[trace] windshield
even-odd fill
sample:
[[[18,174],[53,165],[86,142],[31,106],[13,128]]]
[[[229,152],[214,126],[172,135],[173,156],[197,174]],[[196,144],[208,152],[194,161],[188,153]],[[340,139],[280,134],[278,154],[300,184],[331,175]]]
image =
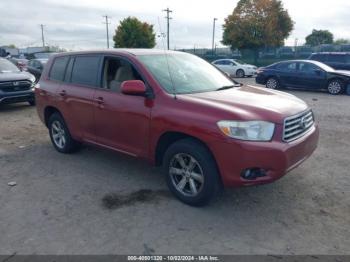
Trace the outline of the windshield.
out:
[[[10,72],[19,72],[20,70],[13,64],[9,61],[5,59],[0,59],[0,71],[1,73]]]
[[[315,65],[319,66],[319,67],[325,71],[330,72],[334,72],[335,70],[331,67],[325,64],[315,61],[313,61]]]
[[[140,60],[164,89],[169,93],[183,94],[190,93],[196,93],[214,91],[224,87],[232,86],[236,86],[237,84],[229,80],[226,76],[213,66],[199,57],[190,54],[182,53],[176,54],[145,55],[138,56]]]

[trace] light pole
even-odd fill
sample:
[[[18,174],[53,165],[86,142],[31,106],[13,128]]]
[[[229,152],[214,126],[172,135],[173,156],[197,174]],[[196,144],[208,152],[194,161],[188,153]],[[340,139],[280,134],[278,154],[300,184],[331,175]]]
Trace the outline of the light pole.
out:
[[[215,24],[218,19],[216,18],[214,18],[213,21],[213,30],[212,45],[212,56],[214,56],[214,51],[215,45],[214,47],[215,43]]]

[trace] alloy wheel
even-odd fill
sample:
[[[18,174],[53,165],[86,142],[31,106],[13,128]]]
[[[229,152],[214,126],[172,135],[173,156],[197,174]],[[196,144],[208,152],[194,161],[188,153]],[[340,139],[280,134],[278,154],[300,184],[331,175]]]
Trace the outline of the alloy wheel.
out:
[[[53,122],[51,126],[52,137],[55,144],[58,148],[62,149],[65,147],[66,143],[66,134],[62,124],[58,121],[57,120]]]
[[[342,86],[341,88],[341,85],[339,81],[333,81],[329,83],[328,88],[329,93],[334,94],[338,94],[341,90]]]
[[[272,78],[268,79],[268,80],[266,84],[266,87],[270,89],[276,89],[278,84],[277,80],[273,78]]]
[[[204,178],[203,171],[200,165],[196,159],[192,156],[188,154],[182,153],[178,153],[171,159],[169,167],[169,175],[171,176],[171,180],[177,191],[186,196],[196,197],[201,191],[203,187],[204,183]]]

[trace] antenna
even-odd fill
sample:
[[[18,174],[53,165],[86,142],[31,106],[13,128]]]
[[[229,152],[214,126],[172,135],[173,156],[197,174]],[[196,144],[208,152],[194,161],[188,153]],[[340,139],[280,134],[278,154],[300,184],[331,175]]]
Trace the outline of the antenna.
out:
[[[162,30],[160,20],[158,16],[158,22],[159,28],[161,33],[160,34],[162,42],[163,49],[167,64],[168,71],[171,82],[172,87],[174,95],[174,99],[177,99],[176,93],[176,89],[174,84],[172,74],[171,72],[169,63],[168,58],[168,53],[165,48],[164,38],[163,36],[164,34]]]

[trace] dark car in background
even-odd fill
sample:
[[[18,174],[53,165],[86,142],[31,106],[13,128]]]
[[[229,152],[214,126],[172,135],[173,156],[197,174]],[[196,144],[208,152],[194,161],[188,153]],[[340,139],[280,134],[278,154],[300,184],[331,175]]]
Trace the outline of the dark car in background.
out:
[[[267,88],[272,89],[277,89],[287,87],[315,90],[321,90],[326,89],[331,94],[336,95],[341,93],[349,86],[350,80],[350,71],[338,71],[320,62],[308,60],[290,60],[276,63],[258,70],[258,74],[255,81],[260,84],[266,85]]]
[[[320,53],[314,53],[307,59],[321,62],[337,70],[350,70],[350,52],[322,52]]]
[[[48,59],[33,59],[28,62],[27,69],[28,72],[35,76],[36,80],[36,82],[38,82],[40,78],[45,65],[47,63]]]
[[[22,71],[18,68],[12,63],[6,59],[0,57],[0,104],[6,103],[29,102],[30,105],[35,105],[34,90],[35,81],[35,77],[29,73]]]

